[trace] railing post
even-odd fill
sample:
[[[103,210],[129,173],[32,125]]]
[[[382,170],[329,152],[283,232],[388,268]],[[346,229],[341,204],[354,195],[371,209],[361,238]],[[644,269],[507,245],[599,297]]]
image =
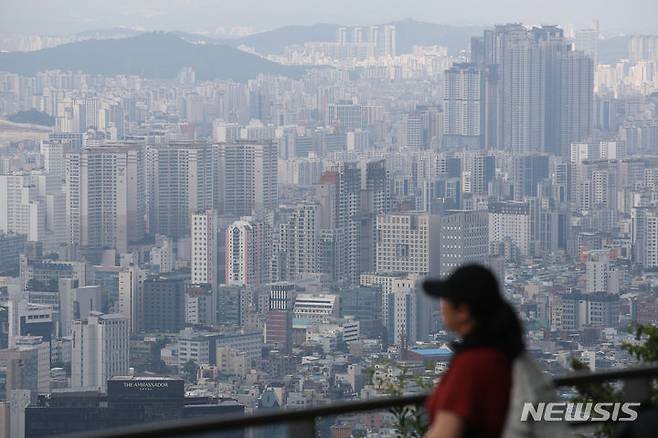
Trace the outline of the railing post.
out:
[[[312,438],[316,437],[315,422],[315,417],[310,417],[307,419],[293,422],[288,425],[288,437],[299,438],[305,437]]]

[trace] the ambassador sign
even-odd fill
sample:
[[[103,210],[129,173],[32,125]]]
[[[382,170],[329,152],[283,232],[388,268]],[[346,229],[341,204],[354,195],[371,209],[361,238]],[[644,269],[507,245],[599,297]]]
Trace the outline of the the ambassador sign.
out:
[[[159,381],[152,381],[154,382],[146,381],[132,381],[130,382],[124,382],[123,387],[127,389],[134,389],[142,391],[151,391],[149,390],[168,388],[169,386],[169,382]]]

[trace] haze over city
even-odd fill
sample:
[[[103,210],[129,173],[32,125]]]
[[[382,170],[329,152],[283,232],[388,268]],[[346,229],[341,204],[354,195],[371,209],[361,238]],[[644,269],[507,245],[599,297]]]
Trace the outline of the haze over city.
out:
[[[244,26],[259,30],[267,30],[286,25],[324,23],[355,25],[379,24],[408,18],[445,24],[473,25],[488,25],[505,22],[522,22],[530,24],[572,24],[578,26],[588,25],[594,17],[600,20],[607,32],[622,33],[650,33],[658,30],[655,18],[658,14],[658,4],[651,0],[634,0],[627,2],[607,0],[583,0],[579,1],[557,0],[548,2],[539,0],[504,0],[492,2],[485,0],[444,1],[428,0],[395,1],[391,0],[335,1],[313,0],[306,1],[284,0],[263,1],[255,0],[234,1],[220,0],[142,0],[138,1],[124,0],[111,1],[91,0],[4,0],[0,6],[0,32],[55,34],[77,32],[124,26],[159,30],[210,31],[218,27]]]
[[[0,0],[0,438],[66,436],[215,436],[240,438],[569,437],[573,420],[579,420],[577,432],[587,437],[648,436],[657,430],[658,253],[658,4],[654,1],[400,1]]]

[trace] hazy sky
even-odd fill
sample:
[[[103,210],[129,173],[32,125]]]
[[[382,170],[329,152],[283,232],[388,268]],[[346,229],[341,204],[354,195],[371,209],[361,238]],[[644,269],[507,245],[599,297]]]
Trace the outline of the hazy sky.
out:
[[[185,0],[0,0],[0,32],[7,32],[60,34],[120,26],[141,27],[151,30],[209,31],[221,26],[251,26],[262,30],[289,24],[310,24],[321,22],[348,24],[372,24],[408,18],[447,24],[488,24],[517,21],[533,24],[548,23],[565,25],[586,26],[598,17],[603,32],[631,32],[658,33],[658,0],[432,0]]]

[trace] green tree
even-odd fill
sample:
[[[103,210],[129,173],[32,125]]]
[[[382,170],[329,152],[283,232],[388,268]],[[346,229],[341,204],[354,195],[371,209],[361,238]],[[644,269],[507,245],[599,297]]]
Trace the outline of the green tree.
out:
[[[402,407],[391,408],[390,411],[394,418],[395,427],[397,431],[397,436],[401,438],[419,438],[425,435],[428,429],[428,425],[426,413],[422,406],[406,406]],[[393,379],[387,379],[376,377],[374,369],[369,369],[368,371],[372,384],[379,388],[387,395],[391,397],[402,397],[412,385],[427,392],[431,390],[433,383],[412,374],[408,367],[400,367],[401,373]]]
[[[651,325],[638,325],[634,328],[635,336],[635,342],[623,342],[621,348],[629,353],[641,364],[658,362],[658,327]],[[575,388],[578,394],[574,401],[587,402],[624,402],[623,395],[620,389],[611,383],[598,383],[578,385]],[[611,423],[607,423],[601,425],[594,433],[595,437],[602,438],[614,437],[615,432],[615,424]],[[577,359],[572,359],[571,366],[574,371],[586,371],[588,368],[584,363]],[[658,407],[658,389],[655,379],[652,383],[652,403]]]
[[[188,382],[193,384],[197,384],[197,377],[198,365],[193,360],[188,360],[183,366],[181,370],[181,374],[184,379]]]

